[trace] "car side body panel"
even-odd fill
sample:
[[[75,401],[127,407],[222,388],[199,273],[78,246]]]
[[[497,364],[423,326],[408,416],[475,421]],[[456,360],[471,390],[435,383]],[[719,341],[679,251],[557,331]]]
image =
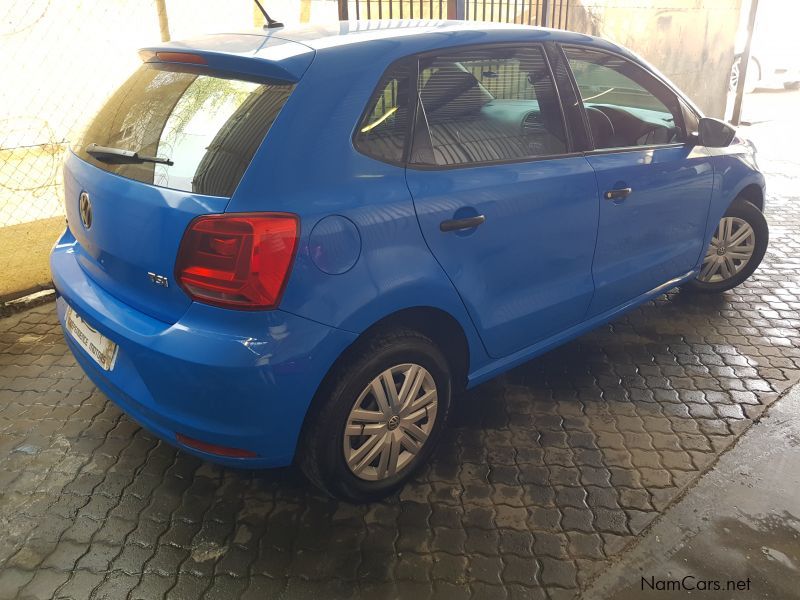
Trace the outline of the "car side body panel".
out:
[[[409,169],[407,176],[421,226],[430,250],[442,266],[465,303],[491,356],[499,359],[581,322],[593,296],[592,261],[595,250],[598,204],[594,172],[582,155],[545,160],[438,170]],[[479,215],[485,216],[485,222],[475,229],[450,232],[439,231],[440,222]]]
[[[702,151],[689,146],[677,146],[616,152],[606,152],[588,156],[588,160],[596,172],[601,199],[599,228],[593,270],[596,289],[587,317],[592,317],[605,312],[693,269],[698,256],[705,247],[703,243],[713,183],[713,169],[709,157]],[[620,200],[608,200],[604,195],[612,189],[631,188],[630,195]]]
[[[282,299],[281,309],[330,326],[359,334],[399,310],[417,307],[433,307],[449,313],[459,322],[470,345],[469,351],[472,368],[480,368],[488,359],[462,302],[424,242],[406,181],[404,167],[385,164],[357,152],[352,143],[353,131],[377,83],[387,66],[399,55],[397,45],[376,43],[376,54],[391,53],[385,60],[363,62],[363,49],[348,45],[334,53],[319,53],[271,129],[268,136],[282,140],[278,152],[275,145],[264,145],[257,153],[227,208],[228,213],[267,210],[297,213],[301,219],[300,237],[295,263]],[[351,240],[351,232],[322,223],[334,214],[354,224],[358,241]],[[323,270],[327,261],[349,267],[334,274]],[[326,230],[323,235],[316,235],[321,227]]]
[[[416,221],[413,201],[403,180],[403,168],[366,157],[353,148],[352,135],[369,98],[388,65],[398,60],[435,49],[490,43],[563,42],[614,52],[647,68],[669,85],[669,81],[634,54],[611,43],[585,35],[509,26],[493,28],[490,32],[477,32],[451,24],[443,28],[409,30],[401,45],[374,31],[331,31],[329,37],[320,36],[320,28],[291,33],[277,31],[272,35],[308,45],[316,51],[313,62],[270,130],[267,138],[281,142],[262,145],[229,204],[228,213],[267,210],[294,212],[301,216],[301,234],[296,261],[281,303],[282,310],[358,334],[397,311],[426,305],[446,311],[460,324],[469,343],[470,381],[475,373],[502,372],[504,361],[497,362],[498,356],[519,355],[531,358],[541,353],[560,332],[548,331],[543,337],[531,328],[518,328],[518,336],[528,335],[535,343],[519,344],[491,354],[480,337],[475,321],[441,265],[433,257]],[[332,274],[321,271],[314,254],[335,252],[354,253],[343,240],[347,232],[337,230],[325,237],[324,248],[311,242],[311,234],[324,218],[334,213],[355,224],[359,239],[358,258],[344,273]],[[631,295],[587,312],[586,318],[607,320],[647,299],[651,291],[686,274],[674,269]],[[370,37],[371,60],[365,61],[361,38]],[[404,262],[402,278],[394,276],[396,261]],[[702,230],[706,218],[704,213],[694,229]],[[700,186],[710,195],[710,181]],[[551,161],[530,162],[532,168]],[[697,241],[698,258],[704,245]],[[582,323],[570,323],[570,329]]]
[[[482,369],[469,373],[469,387],[477,385],[566,343],[613,320],[619,316],[689,281],[695,277],[698,271],[695,269],[668,281],[637,297],[627,300],[622,304],[602,313],[587,319],[576,325],[515,353],[494,361]]]

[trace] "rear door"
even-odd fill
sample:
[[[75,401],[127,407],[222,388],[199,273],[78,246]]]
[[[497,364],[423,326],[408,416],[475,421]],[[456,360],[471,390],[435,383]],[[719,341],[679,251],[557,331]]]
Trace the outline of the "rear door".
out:
[[[572,154],[552,73],[541,45],[532,44],[516,46],[489,46],[444,51],[420,59],[417,85],[419,104],[407,180],[426,242],[462,297],[490,355],[503,357],[582,321],[593,292],[591,271],[598,217],[598,201],[594,173],[582,154]]]
[[[595,150],[587,153],[587,159],[595,171],[600,195],[598,235],[593,270],[596,292],[587,316],[591,317],[623,304],[691,271],[695,266],[701,254],[713,183],[713,166],[706,152],[688,143],[686,117],[692,116],[670,89],[645,69],[621,56],[578,46],[565,46],[564,50],[581,96]]]
[[[173,280],[177,250],[187,226],[197,215],[224,211],[250,161],[292,91],[293,84],[280,80],[252,79],[195,66],[164,63],[144,63],[97,114],[65,165],[65,203],[70,231],[78,242],[75,252],[83,269],[105,290],[135,308],[167,322],[175,322],[192,302]],[[139,159],[119,155],[119,150],[138,153]]]

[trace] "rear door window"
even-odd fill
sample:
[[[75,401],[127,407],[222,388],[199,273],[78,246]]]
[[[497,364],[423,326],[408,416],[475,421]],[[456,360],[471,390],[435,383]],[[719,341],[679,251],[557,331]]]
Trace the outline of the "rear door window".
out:
[[[294,88],[289,83],[248,81],[221,74],[194,71],[176,66],[143,64],[99,111],[74,150],[84,160],[104,170],[145,183],[204,195],[231,196],[267,132]],[[135,152],[142,156],[159,158],[170,162],[117,163],[99,159],[86,151],[90,144]]]
[[[440,55],[421,59],[418,86],[422,112],[430,137],[430,155],[434,164],[444,166],[514,161],[564,154],[568,149],[562,112],[551,71],[541,47],[531,45],[520,47],[492,47],[445,52]]]

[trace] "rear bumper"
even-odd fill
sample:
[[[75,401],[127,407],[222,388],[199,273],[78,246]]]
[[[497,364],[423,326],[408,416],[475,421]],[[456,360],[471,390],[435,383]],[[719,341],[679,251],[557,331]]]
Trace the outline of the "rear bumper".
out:
[[[194,303],[175,324],[162,322],[134,309],[108,294],[86,275],[75,258],[75,241],[67,233],[51,253],[51,270],[58,295],[57,310],[63,328],[67,302],[86,322],[120,346],[114,369],[105,372],[65,331],[65,338],[76,359],[93,382],[128,415],[162,439],[193,454],[225,465],[252,468],[286,466],[292,461],[306,411],[324,375],[343,350],[355,339],[356,335],[277,310],[260,312],[231,311]],[[228,458],[190,448],[176,441],[176,433],[207,443],[256,453],[254,458]]]

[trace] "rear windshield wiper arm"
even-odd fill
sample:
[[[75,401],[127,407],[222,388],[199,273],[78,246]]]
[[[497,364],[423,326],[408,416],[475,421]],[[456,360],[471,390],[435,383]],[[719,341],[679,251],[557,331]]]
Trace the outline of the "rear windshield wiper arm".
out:
[[[110,147],[105,147],[92,143],[85,148],[86,152],[98,160],[111,164],[138,164],[148,162],[173,166],[174,162],[166,158],[145,156],[141,155],[133,151]]]

